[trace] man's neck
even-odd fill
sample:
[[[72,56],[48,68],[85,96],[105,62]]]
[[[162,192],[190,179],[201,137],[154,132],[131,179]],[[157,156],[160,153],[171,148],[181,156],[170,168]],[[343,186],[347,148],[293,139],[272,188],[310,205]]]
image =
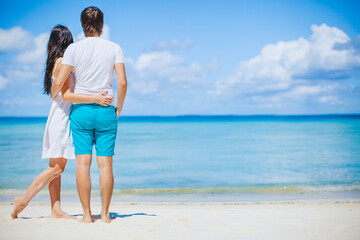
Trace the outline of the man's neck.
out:
[[[93,35],[87,35],[86,38],[93,37],[100,37],[100,35],[99,34],[95,34]]]

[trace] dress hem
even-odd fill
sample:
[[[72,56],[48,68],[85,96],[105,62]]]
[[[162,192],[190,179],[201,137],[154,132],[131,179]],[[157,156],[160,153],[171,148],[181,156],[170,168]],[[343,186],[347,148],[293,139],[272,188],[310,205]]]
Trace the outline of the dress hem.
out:
[[[43,151],[42,155],[42,159],[54,158],[58,158],[62,157],[68,159],[76,159],[75,152],[74,154],[75,150],[74,147],[60,147],[56,148],[44,148]]]

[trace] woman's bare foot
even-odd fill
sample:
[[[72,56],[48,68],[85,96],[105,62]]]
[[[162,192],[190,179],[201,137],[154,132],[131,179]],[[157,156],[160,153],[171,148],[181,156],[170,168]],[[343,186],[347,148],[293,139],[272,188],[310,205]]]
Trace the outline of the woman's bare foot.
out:
[[[103,213],[102,211],[101,216],[101,221],[106,223],[110,223],[112,220],[109,214],[110,213]]]
[[[74,219],[76,218],[69,215],[65,212],[60,209],[52,209],[51,213],[51,217],[54,218],[61,218],[70,219]]]
[[[11,214],[12,219],[14,219],[18,217],[17,215],[26,207],[26,205],[23,201],[23,197],[15,197],[14,200],[14,204],[13,202],[14,207],[13,212]]]

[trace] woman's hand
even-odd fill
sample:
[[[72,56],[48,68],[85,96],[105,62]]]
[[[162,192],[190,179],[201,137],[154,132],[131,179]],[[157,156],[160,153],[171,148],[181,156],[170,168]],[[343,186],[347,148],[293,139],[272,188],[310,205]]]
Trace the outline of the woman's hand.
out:
[[[105,96],[108,92],[106,91],[104,92],[100,92],[99,94],[95,95],[95,99],[97,104],[105,106],[109,106],[112,102],[113,101],[113,97],[111,96]]]

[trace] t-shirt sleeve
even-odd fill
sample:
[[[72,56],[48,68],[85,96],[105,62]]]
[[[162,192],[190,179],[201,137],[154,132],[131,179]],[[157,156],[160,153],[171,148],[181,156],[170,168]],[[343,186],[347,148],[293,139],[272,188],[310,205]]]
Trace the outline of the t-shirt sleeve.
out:
[[[115,59],[115,63],[124,63],[124,55],[122,49],[120,48],[121,47],[117,45],[116,55]]]
[[[74,49],[72,44],[70,45],[69,45],[65,51],[62,61],[62,64],[66,64],[72,66],[74,66],[73,53]]]

